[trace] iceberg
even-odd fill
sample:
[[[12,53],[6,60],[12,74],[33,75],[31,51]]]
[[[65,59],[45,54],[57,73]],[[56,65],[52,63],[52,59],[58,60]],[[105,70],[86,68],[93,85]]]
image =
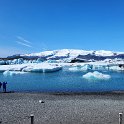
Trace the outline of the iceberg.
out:
[[[60,66],[57,64],[42,63],[29,63],[25,64],[21,64],[9,65],[1,65],[0,68],[0,72],[10,71],[14,71],[27,72],[51,72],[58,71],[62,69],[62,66]]]
[[[95,72],[89,72],[84,75],[83,74],[83,78],[87,79],[88,80],[107,80],[111,78],[111,76],[106,74],[101,73],[97,71],[93,71]]]
[[[77,67],[72,67],[67,70],[71,71],[81,71],[81,68]]]
[[[124,64],[120,64],[121,65],[123,66],[119,66],[119,64],[112,64],[102,63],[97,63],[99,62],[95,63],[96,62],[93,63],[92,61],[92,63],[80,65],[76,65],[72,67],[69,68],[69,71],[87,71],[92,70],[96,71],[100,70],[105,71],[103,70],[112,71],[124,71]]]
[[[4,74],[2,75],[7,76],[11,76],[19,74],[25,74],[26,72],[13,71],[8,71],[8,70],[2,73]]]
[[[11,65],[16,64],[23,64],[24,63],[22,58],[18,58],[20,59],[7,60],[6,63],[7,64]]]
[[[21,71],[28,66],[26,65],[28,64],[16,64],[14,65],[1,65],[0,68],[0,72],[3,72],[8,70],[9,71]]]
[[[83,64],[85,65],[78,65],[74,67],[69,68],[70,71],[83,71],[92,70],[93,66],[94,65],[87,64]]]
[[[0,65],[4,65],[6,62],[4,60],[0,60]]]
[[[91,69],[96,70],[109,70],[109,66],[107,65],[103,65],[105,64],[101,65],[93,65],[93,68]]]
[[[62,67],[56,64],[40,63],[36,64],[31,64],[22,70],[22,71],[27,72],[44,72],[42,73],[47,72],[53,72],[58,71],[62,69]]]
[[[124,68],[123,67],[115,66],[111,66],[110,65],[109,70],[114,71],[124,71]]]
[[[92,70],[93,66],[94,65],[86,64],[82,67],[81,66],[81,70]]]

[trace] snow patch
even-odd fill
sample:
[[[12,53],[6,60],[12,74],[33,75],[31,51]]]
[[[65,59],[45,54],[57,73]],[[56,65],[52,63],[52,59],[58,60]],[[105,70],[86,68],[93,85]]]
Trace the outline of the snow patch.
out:
[[[28,54],[24,54],[20,56],[29,56],[27,57],[34,56],[47,56],[55,54],[54,53],[54,51],[43,51],[45,52],[34,53]]]
[[[115,54],[111,51],[99,50],[100,51],[95,51],[95,55],[98,56],[113,56]]]

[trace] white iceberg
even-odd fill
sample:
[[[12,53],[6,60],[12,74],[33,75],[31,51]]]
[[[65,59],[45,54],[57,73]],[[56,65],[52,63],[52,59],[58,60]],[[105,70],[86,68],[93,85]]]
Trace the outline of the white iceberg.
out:
[[[115,66],[111,66],[110,65],[109,70],[116,71],[124,71],[124,68],[123,67]]]
[[[8,70],[2,73],[4,74],[2,75],[7,76],[11,76],[19,74],[25,74],[26,72],[13,71],[8,71]]]
[[[83,75],[83,79],[84,78],[88,80],[107,80],[111,78],[111,76],[106,74],[101,73],[97,71],[93,71],[95,72],[88,72],[87,74]]]
[[[106,65],[102,64],[104,65],[93,65],[93,68],[91,69],[96,70],[109,70],[109,69],[108,65]]]
[[[71,71],[80,71],[82,70],[78,67],[72,67],[67,70]]]
[[[28,63],[26,64],[22,64],[8,65],[1,65],[0,68],[0,72],[9,71],[16,71],[19,72],[17,71],[24,72],[51,72],[58,71],[62,69],[62,67],[56,64],[42,63]]]
[[[14,65],[0,65],[0,72],[3,72],[8,70],[9,71],[22,71],[24,67],[25,69],[27,66],[27,64],[16,64]]]
[[[62,69],[62,67],[56,64],[40,63],[36,64],[31,64],[22,70],[22,71],[27,72],[53,72],[58,71]]]
[[[83,64],[85,65],[80,65],[72,67],[69,68],[69,71],[83,71],[92,70],[93,65],[87,64]]]
[[[0,60],[0,65],[4,65],[6,62],[4,60]]]
[[[94,65],[86,64],[80,68],[82,69],[80,70],[92,70],[93,66]]]

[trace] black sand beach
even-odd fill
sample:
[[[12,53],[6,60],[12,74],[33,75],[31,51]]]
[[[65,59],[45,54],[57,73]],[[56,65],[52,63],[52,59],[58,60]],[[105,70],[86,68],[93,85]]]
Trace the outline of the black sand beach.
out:
[[[122,93],[91,94],[85,94],[87,93],[81,94],[55,94],[35,93],[0,93],[0,120],[2,124],[30,124],[30,114],[34,114],[34,118],[35,124],[118,124],[118,117],[119,112],[123,112],[124,110],[124,94]],[[44,101],[44,103],[40,103],[39,100]]]

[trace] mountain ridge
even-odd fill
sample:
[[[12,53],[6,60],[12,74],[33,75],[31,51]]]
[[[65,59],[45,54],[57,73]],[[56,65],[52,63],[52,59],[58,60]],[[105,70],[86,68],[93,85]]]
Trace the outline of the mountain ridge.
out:
[[[57,50],[52,50],[35,53],[27,54],[21,54],[21,56],[46,56],[53,55],[60,56],[64,56],[68,54],[79,55],[79,54],[82,55],[92,54],[98,56],[110,56],[115,55],[124,54],[124,52],[109,51],[107,50],[90,50],[76,49],[61,49]]]
[[[43,62],[56,63],[67,63],[84,62],[88,62],[105,61],[123,61],[124,59],[124,52],[118,52],[102,50],[96,50],[98,51],[92,50],[87,50],[71,49],[61,49],[59,50],[45,51],[37,53],[25,54],[18,54],[11,56],[6,57],[8,58],[1,59],[0,63],[3,64],[14,64],[31,63],[39,63]]]

